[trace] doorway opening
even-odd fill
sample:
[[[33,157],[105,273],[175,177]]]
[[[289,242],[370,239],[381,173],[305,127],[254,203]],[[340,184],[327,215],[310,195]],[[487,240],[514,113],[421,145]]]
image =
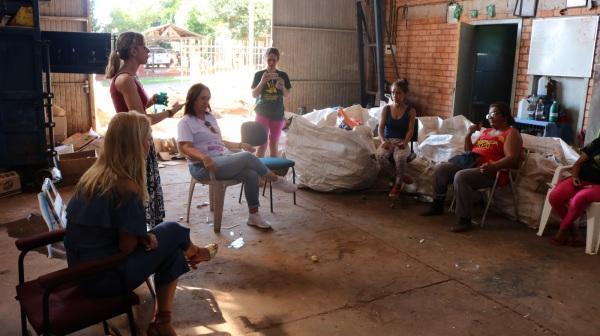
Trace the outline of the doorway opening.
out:
[[[501,23],[488,23],[484,22],[473,25],[461,23],[459,39],[459,54],[454,105],[454,115],[463,115],[473,123],[482,122],[487,123],[486,117],[490,103],[504,102],[513,107],[514,95],[514,85],[516,78],[516,68],[517,50],[520,28],[520,21],[510,21]]]

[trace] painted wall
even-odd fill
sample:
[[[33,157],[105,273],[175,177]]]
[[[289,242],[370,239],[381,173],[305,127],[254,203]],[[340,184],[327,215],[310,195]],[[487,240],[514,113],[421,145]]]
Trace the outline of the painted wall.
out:
[[[397,46],[396,59],[401,77],[405,77],[410,81],[411,97],[418,106],[419,115],[433,115],[445,118],[452,116],[452,107],[455,85],[457,62],[459,23],[447,23],[447,2],[435,2],[423,0],[407,2],[408,9],[405,21],[400,10],[396,27],[397,31],[396,46]],[[520,19],[513,15],[515,0],[503,1],[475,1],[462,1],[463,10],[460,22],[472,23],[478,20],[495,20]],[[526,97],[531,90],[532,80],[527,74],[528,55],[531,38],[532,18],[524,18],[522,22],[521,39],[518,48],[519,55],[515,88],[514,113],[519,99]],[[561,11],[567,2],[563,1],[539,1],[535,18],[590,15],[600,15],[600,9],[572,8]],[[391,55],[386,54],[385,61],[386,80],[392,82],[396,77]],[[586,97],[584,125],[586,126],[589,112],[593,80],[590,79]],[[484,7],[491,3],[495,4],[496,14],[495,18],[487,18]],[[600,62],[597,58],[599,48],[597,43],[596,47],[593,77],[600,69]],[[479,18],[470,18],[470,12],[473,8],[479,11]]]

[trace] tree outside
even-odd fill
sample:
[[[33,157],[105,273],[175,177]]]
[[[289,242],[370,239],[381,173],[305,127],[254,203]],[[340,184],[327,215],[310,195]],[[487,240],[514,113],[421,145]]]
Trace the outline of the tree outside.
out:
[[[137,72],[148,94],[167,92],[170,102],[184,101],[187,90],[193,83],[202,82],[210,87],[212,96],[211,105],[215,111],[223,116],[221,123],[230,124],[231,133],[223,136],[233,139],[239,136],[238,124],[251,116],[254,102],[249,88],[255,71],[263,67],[261,53],[270,45],[272,0],[90,0],[93,30],[97,32],[109,32],[115,35],[125,31],[145,32],[147,42],[153,52],[168,52],[173,61],[166,64],[148,64]],[[115,113],[108,90],[111,82],[98,75],[95,82],[96,113],[97,127],[101,132]],[[152,127],[157,138],[170,138],[176,136],[177,119],[168,119]],[[170,29],[169,36],[184,30],[197,35],[193,38],[187,37],[168,39],[156,36],[156,30]],[[248,31],[254,31],[253,38],[249,38]],[[249,22],[254,22],[253,29],[249,28]],[[248,16],[253,12],[253,20]],[[248,9],[251,4],[254,10]]]
[[[100,4],[100,0],[91,0],[93,31],[98,32],[120,33],[126,31],[143,31],[151,27],[172,23],[179,25],[191,31],[214,39],[218,30],[225,28],[230,32],[233,39],[240,40],[248,40],[249,7],[252,3],[254,9],[254,39],[269,39],[271,31],[271,20],[272,4],[271,0],[157,0],[153,1],[133,0],[117,4],[110,11],[108,22],[100,22],[94,13]]]

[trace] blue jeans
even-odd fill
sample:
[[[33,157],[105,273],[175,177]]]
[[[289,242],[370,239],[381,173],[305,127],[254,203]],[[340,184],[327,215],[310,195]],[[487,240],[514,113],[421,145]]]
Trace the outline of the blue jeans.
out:
[[[158,241],[158,248],[148,251],[140,244],[132,253],[128,255],[127,259],[119,268],[124,275],[128,290],[132,290],[140,286],[153,273],[156,287],[161,287],[177,279],[189,271],[188,265],[184,253],[190,244],[190,230],[176,222],[163,222],[148,232],[155,234]],[[114,270],[110,270],[103,273],[95,275],[93,279],[89,279],[81,284],[88,295],[95,297],[102,297],[118,295],[122,293],[122,284],[118,273]]]
[[[259,206],[259,176],[265,176],[268,172],[268,168],[256,157],[250,153],[246,152],[240,152],[221,156],[211,157],[216,166],[215,178],[218,180],[227,180],[232,179],[240,181],[244,184],[244,188],[245,198],[249,208],[255,208]],[[204,180],[209,179],[209,171],[204,167],[202,163],[194,163],[189,166],[190,173],[195,178],[199,180]]]

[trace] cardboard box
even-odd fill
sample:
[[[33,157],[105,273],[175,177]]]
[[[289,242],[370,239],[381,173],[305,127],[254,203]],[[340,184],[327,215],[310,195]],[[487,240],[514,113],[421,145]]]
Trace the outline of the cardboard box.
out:
[[[0,197],[4,197],[19,193],[21,192],[20,178],[18,174],[12,170],[8,172],[0,173]]]
[[[63,142],[67,137],[67,123],[66,116],[53,116],[53,120],[55,124],[54,131],[54,139],[55,143],[58,142]]]
[[[86,146],[96,139],[97,137],[96,135],[80,133],[75,133],[68,138],[63,141],[63,144],[66,145],[72,144],[76,152],[79,151]]]
[[[89,151],[83,151],[59,155],[59,165],[63,179],[62,181],[63,185],[69,185],[76,184],[81,176],[93,165],[97,158],[94,149]]]

